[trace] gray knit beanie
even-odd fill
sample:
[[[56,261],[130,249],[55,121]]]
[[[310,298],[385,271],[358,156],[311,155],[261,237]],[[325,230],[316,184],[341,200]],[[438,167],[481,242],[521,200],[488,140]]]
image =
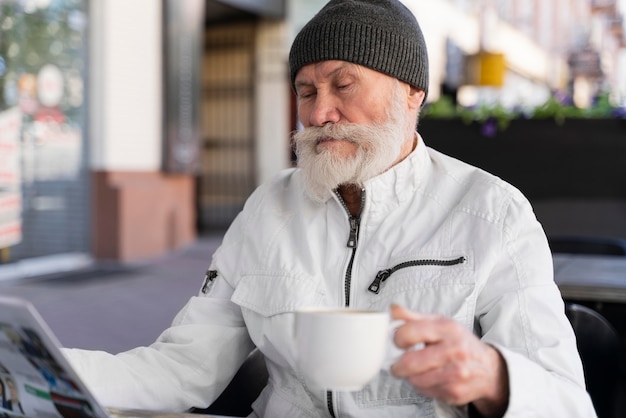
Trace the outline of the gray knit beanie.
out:
[[[326,60],[341,60],[364,66],[396,78],[423,90],[427,95],[428,89],[428,61],[426,45],[419,25],[413,14],[399,0],[331,0],[303,27],[296,37],[292,45],[289,56],[290,77],[293,86],[297,72],[305,65]]]

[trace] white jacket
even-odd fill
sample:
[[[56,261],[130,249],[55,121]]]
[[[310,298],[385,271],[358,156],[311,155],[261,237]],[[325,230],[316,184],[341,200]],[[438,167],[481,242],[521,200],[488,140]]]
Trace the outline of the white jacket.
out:
[[[552,260],[545,235],[529,204],[517,189],[490,174],[427,148],[421,138],[415,151],[393,169],[367,182],[356,247],[347,247],[351,231],[349,215],[337,197],[318,205],[305,197],[299,170],[289,169],[255,191],[225,236],[222,244],[213,257],[209,276],[198,296],[192,298],[154,344],[114,356],[105,352],[65,351],[102,403],[109,406],[174,410],[205,406],[221,392],[254,344],[264,353],[270,375],[269,383],[253,407],[257,415],[267,417],[330,417],[326,392],[308,389],[294,368],[293,310],[311,305],[387,310],[393,302],[418,312],[439,313],[453,318],[499,349],[507,363],[510,382],[510,401],[506,417],[595,417],[584,383],[582,366],[560,294],[553,280]],[[408,383],[384,371],[360,392],[331,394],[334,417],[466,417],[467,408],[453,408],[416,393]],[[381,285],[378,295],[368,290],[378,271],[413,260],[458,260],[442,266],[434,263],[397,270]]]

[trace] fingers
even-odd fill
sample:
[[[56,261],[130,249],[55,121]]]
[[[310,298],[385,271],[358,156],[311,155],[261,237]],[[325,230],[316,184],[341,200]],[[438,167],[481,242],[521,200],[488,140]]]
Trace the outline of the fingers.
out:
[[[399,305],[391,305],[391,315],[394,320],[400,320],[406,322],[395,330],[394,337],[394,342],[397,347],[401,349],[407,350],[391,368],[392,373],[398,377],[408,377],[412,375],[424,373],[425,371],[436,368],[441,365],[436,355],[433,358],[432,353],[424,352],[425,343],[434,344],[441,340],[436,324],[442,318],[433,315],[429,315],[413,312]]]
[[[496,349],[483,342],[470,331],[451,318],[435,315],[416,313],[398,305],[391,305],[391,314],[394,319],[406,322],[397,328],[394,335],[394,342],[399,348],[407,350],[391,368],[392,374],[400,378],[404,378],[418,390],[424,394],[451,404],[459,405],[475,401],[477,408],[484,401],[489,407],[493,404],[499,407],[506,404],[508,397],[508,378],[506,365],[503,358]],[[415,350],[410,349],[420,343],[424,344],[423,349]]]
[[[398,305],[391,305],[391,314],[393,319],[406,322],[397,328],[394,335],[394,342],[399,348],[406,349],[421,344],[432,344],[440,341],[447,333],[451,332],[450,328],[453,323],[451,320],[440,316],[413,312],[405,308]]]
[[[396,304],[391,304],[391,314],[393,319],[409,321],[410,320],[418,320],[424,316],[416,312],[411,311],[401,306]]]
[[[436,370],[440,373],[445,370],[449,374],[451,365],[458,363],[460,359],[454,358],[464,354],[466,330],[453,320],[441,316],[416,313],[394,304],[391,308],[392,317],[397,320],[402,320],[406,323],[397,328],[394,334],[394,343],[398,348],[407,350],[403,356],[392,366],[392,372],[398,377],[408,377],[414,375],[421,375],[427,372]]]

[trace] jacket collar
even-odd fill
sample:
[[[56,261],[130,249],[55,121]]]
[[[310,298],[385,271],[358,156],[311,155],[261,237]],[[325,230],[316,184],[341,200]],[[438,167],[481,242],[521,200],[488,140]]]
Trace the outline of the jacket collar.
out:
[[[403,160],[385,172],[365,182],[365,187],[368,203],[377,205],[383,203],[399,203],[413,195],[423,181],[430,166],[430,161],[426,145],[420,135],[416,133],[417,137],[417,144],[414,150]]]

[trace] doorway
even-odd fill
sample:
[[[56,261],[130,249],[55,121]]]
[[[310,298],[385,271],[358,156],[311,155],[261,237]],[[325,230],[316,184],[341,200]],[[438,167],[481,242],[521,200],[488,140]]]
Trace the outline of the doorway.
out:
[[[256,186],[255,176],[254,105],[254,53],[256,26],[254,21],[241,22],[207,26],[205,33],[202,82],[201,115],[201,132],[202,136],[201,157],[201,167],[198,183],[198,220],[200,233],[225,230],[243,207],[244,202]]]

